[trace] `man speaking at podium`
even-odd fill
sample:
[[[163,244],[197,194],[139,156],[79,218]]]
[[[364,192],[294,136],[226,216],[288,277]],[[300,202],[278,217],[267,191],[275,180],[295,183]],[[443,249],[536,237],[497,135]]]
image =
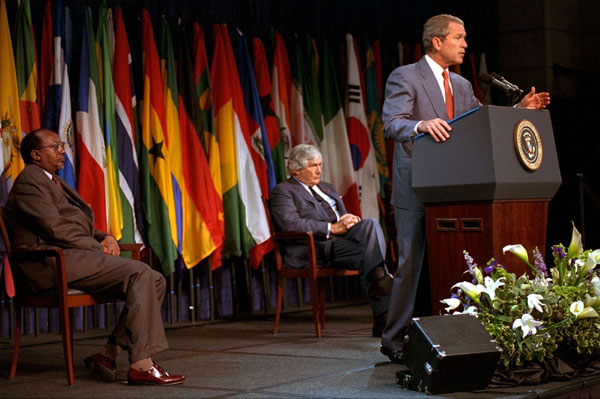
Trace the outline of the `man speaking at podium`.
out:
[[[412,138],[420,133],[430,134],[436,142],[443,142],[450,138],[452,129],[447,121],[480,105],[474,94],[470,82],[459,75],[449,71],[449,66],[462,64],[467,46],[464,22],[455,16],[443,14],[432,17],[425,22],[422,39],[426,55],[415,63],[397,68],[391,73],[387,81],[383,109],[384,136],[395,141],[394,153],[392,203],[395,208],[395,219],[398,236],[398,267],[394,277],[387,323],[382,335],[381,352],[393,362],[400,362],[404,335],[411,320],[425,251],[425,217],[424,206],[411,187],[411,158]],[[540,110],[550,103],[550,93],[537,93],[533,87],[516,106]]]

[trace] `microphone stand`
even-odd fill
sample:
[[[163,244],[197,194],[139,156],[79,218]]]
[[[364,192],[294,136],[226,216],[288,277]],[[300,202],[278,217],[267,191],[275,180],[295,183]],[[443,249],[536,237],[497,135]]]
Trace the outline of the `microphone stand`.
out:
[[[506,92],[507,98],[508,98],[509,106],[513,107],[514,106],[519,103],[521,99],[526,95],[523,91],[513,91],[511,92]]]

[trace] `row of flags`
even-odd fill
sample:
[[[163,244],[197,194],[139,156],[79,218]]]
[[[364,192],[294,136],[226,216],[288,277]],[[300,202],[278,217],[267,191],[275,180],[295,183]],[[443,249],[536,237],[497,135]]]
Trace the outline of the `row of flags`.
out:
[[[59,0],[45,3],[38,63],[29,0],[21,0],[18,9],[14,57],[5,1],[0,0],[0,88],[0,112],[2,119],[2,176],[0,180],[0,200],[4,201],[13,181],[24,166],[18,151],[20,139],[31,130],[42,127],[56,131],[66,144],[65,168],[59,173],[94,208],[96,228],[107,231],[123,242],[146,242],[154,251],[165,275],[172,273],[178,259],[189,269],[208,257],[214,270],[220,266],[223,258],[242,257],[255,269],[265,254],[273,248],[262,198],[268,198],[273,186],[287,178],[285,158],[292,145],[309,142],[319,147],[324,157],[323,180],[331,182],[342,196],[349,211],[362,217],[380,218],[379,204],[389,173],[381,120],[382,79],[379,43],[368,44],[363,68],[354,36],[347,34],[341,58],[324,40],[321,47],[307,35],[295,35],[290,59],[283,36],[275,32],[272,37],[272,61],[269,65],[263,41],[219,24],[212,25],[212,56],[209,63],[203,28],[196,22],[191,27],[180,23],[174,33],[164,16],[155,34],[149,12],[142,10],[142,58],[143,84],[140,104],[135,90],[131,50],[120,7],[109,8],[101,1],[95,30],[90,7],[83,6],[81,41],[74,43],[70,9]],[[341,92],[336,64],[342,58],[344,80]],[[78,81],[71,85],[72,65],[78,65]],[[76,63],[70,56],[76,52],[81,57]]]

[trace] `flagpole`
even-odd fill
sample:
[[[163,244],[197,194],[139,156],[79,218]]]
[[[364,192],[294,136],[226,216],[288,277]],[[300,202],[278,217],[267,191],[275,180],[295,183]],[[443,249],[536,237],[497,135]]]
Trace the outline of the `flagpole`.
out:
[[[196,320],[195,313],[196,305],[195,301],[194,284],[194,272],[195,266],[194,268],[188,269],[189,287],[189,302],[188,307],[189,311],[189,315],[191,323],[194,324]]]
[[[261,261],[261,269],[263,289],[264,304],[264,308],[265,314],[268,314],[271,307],[270,306],[271,301],[270,300],[270,280],[268,277],[265,265],[265,261],[264,257]]]
[[[243,260],[244,267],[246,279],[245,284],[248,297],[248,307],[247,312],[250,317],[254,310],[254,294],[253,273],[251,269],[247,260]]]
[[[230,267],[230,275],[232,291],[233,314],[234,317],[237,317],[238,313],[238,310],[236,304],[238,304],[237,282],[235,266],[235,260],[231,259],[229,263]]]
[[[208,282],[209,290],[209,304],[210,318],[210,322],[215,321],[215,311],[214,288],[214,277],[210,258],[208,258],[207,265]]]
[[[176,293],[177,304],[176,308],[177,310],[177,321],[180,322],[182,321],[182,316],[183,312],[182,308],[183,302],[182,298],[183,296],[183,273],[182,273],[180,278],[177,279],[177,295]]]
[[[169,297],[170,317],[170,325],[174,325],[174,321],[175,317],[174,314],[175,310],[174,299],[174,274],[176,273],[172,273],[168,276],[169,280]]]

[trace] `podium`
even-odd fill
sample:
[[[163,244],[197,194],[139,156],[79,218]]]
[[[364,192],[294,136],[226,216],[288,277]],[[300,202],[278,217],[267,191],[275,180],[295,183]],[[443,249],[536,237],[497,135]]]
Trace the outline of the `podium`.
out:
[[[412,187],[425,205],[432,310],[436,314],[445,307],[439,301],[450,297],[450,288],[459,281],[471,281],[472,276],[462,274],[468,268],[462,250],[467,251],[483,270],[492,256],[509,271],[520,275],[530,270],[513,254],[502,255],[503,246],[520,243],[529,251],[537,246],[545,254],[548,205],[561,183],[561,178],[549,112],[545,110],[533,110],[493,106],[482,106],[449,121],[453,129],[450,140],[438,143],[429,135],[417,136],[412,146]]]

